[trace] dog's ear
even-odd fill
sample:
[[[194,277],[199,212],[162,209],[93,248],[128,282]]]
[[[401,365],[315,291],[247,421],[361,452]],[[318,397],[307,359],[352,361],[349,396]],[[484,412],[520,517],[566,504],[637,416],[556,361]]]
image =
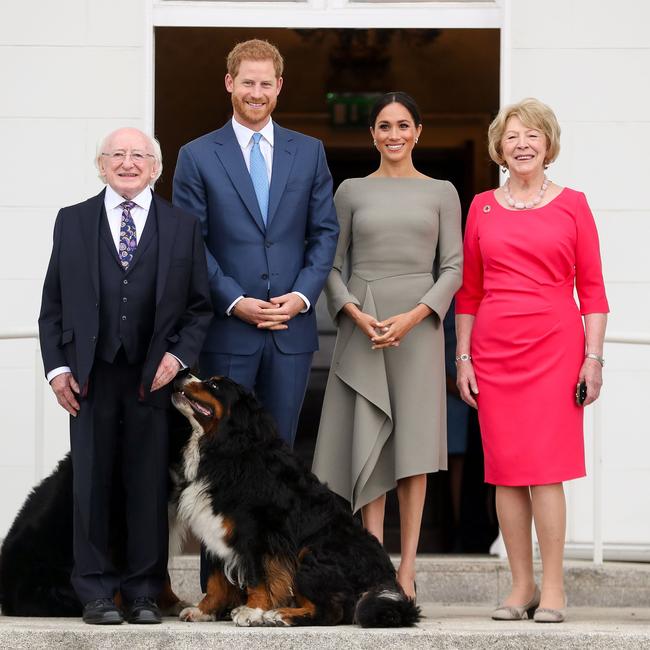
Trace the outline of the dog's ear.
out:
[[[277,432],[273,420],[269,414],[265,412],[255,397],[244,390],[240,390],[238,395],[230,405],[228,415],[221,424],[220,431],[223,435],[227,431],[241,438],[245,437],[253,441],[261,441],[277,438]]]

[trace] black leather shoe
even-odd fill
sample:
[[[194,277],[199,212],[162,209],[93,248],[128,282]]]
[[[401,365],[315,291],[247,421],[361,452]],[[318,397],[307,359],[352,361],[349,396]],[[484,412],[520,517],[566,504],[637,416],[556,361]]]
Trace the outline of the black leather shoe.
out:
[[[102,598],[86,603],[83,610],[83,621],[88,624],[107,625],[120,625],[124,620],[120,611],[116,606],[113,600],[109,598]]]
[[[149,597],[140,597],[133,600],[130,606],[127,621],[132,624],[156,624],[162,622],[162,618],[161,613],[155,600]]]

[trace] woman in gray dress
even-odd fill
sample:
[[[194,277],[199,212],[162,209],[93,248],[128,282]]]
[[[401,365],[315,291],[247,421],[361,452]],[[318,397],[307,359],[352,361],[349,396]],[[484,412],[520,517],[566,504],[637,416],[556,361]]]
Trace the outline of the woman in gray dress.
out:
[[[415,169],[411,155],[422,129],[419,111],[412,97],[397,91],[381,97],[371,111],[370,131],[380,156],[380,167],[368,177],[345,180],[336,192],[335,201],[341,230],[334,265],[326,286],[329,309],[339,329],[325,396],[313,466],[316,475],[350,503],[354,511],[361,509],[364,526],[382,542],[386,492],[397,485],[401,530],[401,561],[397,577],[407,596],[415,597],[415,562],[426,489],[426,473],[447,468],[443,318],[461,281],[462,249],[460,207],[457,192],[451,183],[426,177]],[[350,280],[344,281],[343,266],[348,259]],[[434,281],[433,266],[439,269]]]

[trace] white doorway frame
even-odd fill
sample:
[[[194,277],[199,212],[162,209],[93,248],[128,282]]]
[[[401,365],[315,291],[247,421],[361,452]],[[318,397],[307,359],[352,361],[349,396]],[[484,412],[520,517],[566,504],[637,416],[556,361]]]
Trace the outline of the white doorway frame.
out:
[[[500,29],[500,105],[510,102],[510,37],[509,32],[510,0],[456,1],[440,1],[418,0],[411,1],[363,0],[258,0],[225,1],[221,0],[147,0],[145,22],[145,84],[144,89],[145,129],[154,133],[155,98],[155,46],[154,31],[156,27],[183,27],[308,28],[312,29],[331,28],[370,29],[392,28],[441,29]]]
[[[500,96],[502,105],[509,100],[509,79],[510,63],[508,24],[510,0],[448,1],[414,0],[410,1],[362,0],[298,0],[294,1],[272,0],[253,1],[187,0],[147,0],[145,22],[145,85],[144,90],[145,128],[153,132],[154,122],[154,27],[246,27],[275,28],[353,28],[361,29],[382,28],[492,28],[501,30]]]
[[[145,127],[153,133],[154,123],[154,62],[155,50],[154,27],[216,27],[279,28],[335,28],[368,29],[376,28],[459,29],[500,29],[500,106],[511,102],[511,59],[512,55],[511,30],[512,0],[453,1],[447,0],[432,1],[426,0],[397,1],[383,0],[247,0],[233,1],[211,0],[146,0],[145,34]],[[597,421],[593,425],[595,439],[593,478],[593,540],[583,549],[574,544],[568,543],[567,555],[571,556],[588,554],[598,564],[603,562],[602,459],[600,455],[601,416],[599,407],[593,415]]]

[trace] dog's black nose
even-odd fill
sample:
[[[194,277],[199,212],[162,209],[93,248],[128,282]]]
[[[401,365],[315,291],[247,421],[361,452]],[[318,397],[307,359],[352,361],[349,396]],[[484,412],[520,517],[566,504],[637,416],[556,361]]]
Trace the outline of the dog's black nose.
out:
[[[187,376],[191,374],[191,371],[189,367],[187,367],[182,369],[177,373],[176,378],[177,380],[181,379],[185,379]]]

